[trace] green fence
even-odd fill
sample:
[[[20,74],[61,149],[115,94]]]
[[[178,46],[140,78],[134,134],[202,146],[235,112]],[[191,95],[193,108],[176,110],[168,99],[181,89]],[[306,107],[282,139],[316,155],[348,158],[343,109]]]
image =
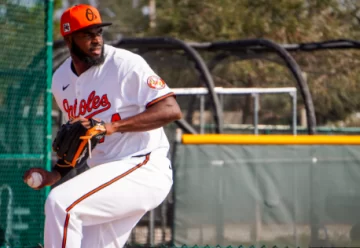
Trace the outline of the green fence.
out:
[[[52,1],[35,0],[21,1],[5,1],[0,2],[0,24],[1,36],[0,45],[1,49],[0,74],[0,193],[0,247],[35,247],[37,243],[42,243],[43,238],[44,206],[46,191],[36,191],[31,189],[23,183],[22,178],[24,171],[31,167],[50,168],[51,122],[51,98],[50,85],[52,73]]]
[[[191,145],[177,144],[175,151],[175,178],[174,193],[175,199],[173,240],[175,245],[224,246],[231,246],[280,247],[340,247],[359,246],[360,228],[360,146],[336,145]]]

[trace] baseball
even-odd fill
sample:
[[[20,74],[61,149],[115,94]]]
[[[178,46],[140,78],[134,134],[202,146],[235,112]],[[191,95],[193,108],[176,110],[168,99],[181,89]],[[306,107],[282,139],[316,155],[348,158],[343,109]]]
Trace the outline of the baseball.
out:
[[[27,179],[26,183],[32,188],[36,188],[40,186],[43,180],[42,176],[41,174],[37,172],[33,172],[29,178]]]

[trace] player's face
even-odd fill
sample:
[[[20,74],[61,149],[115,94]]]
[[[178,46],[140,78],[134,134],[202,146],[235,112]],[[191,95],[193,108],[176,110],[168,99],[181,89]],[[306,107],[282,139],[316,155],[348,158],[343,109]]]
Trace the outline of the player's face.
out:
[[[90,66],[102,64],[104,60],[104,44],[102,34],[102,30],[101,26],[96,28],[91,28],[82,30],[77,32],[73,34],[73,37],[71,45],[71,53]]]

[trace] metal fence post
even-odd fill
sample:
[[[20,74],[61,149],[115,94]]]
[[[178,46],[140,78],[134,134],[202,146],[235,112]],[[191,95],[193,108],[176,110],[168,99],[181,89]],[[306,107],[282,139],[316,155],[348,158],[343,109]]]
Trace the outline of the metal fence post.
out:
[[[149,244],[151,247],[154,246],[154,237],[155,217],[154,210],[151,210],[149,213]]]
[[[205,108],[205,97],[204,95],[200,95],[200,133],[203,134],[204,134],[204,130],[205,120],[204,116]]]
[[[257,93],[252,93],[252,97],[254,98],[254,134],[257,135],[258,135],[259,131],[258,133],[258,123],[259,107],[259,94]]]
[[[293,134],[296,135],[297,135],[297,93],[296,91],[294,92],[290,92],[290,96],[292,97],[292,126]]]

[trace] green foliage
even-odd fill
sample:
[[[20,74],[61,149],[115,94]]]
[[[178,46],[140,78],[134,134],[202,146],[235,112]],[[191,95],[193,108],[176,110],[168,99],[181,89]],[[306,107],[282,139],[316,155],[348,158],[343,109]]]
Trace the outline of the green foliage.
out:
[[[0,41],[0,45],[2,48],[2,58],[7,58],[2,60],[0,64],[0,68],[6,69],[9,68],[24,68],[30,63],[33,57],[31,55],[35,56],[45,44],[44,35],[44,27],[45,13],[41,4],[28,7],[9,3],[4,5],[5,14],[0,18],[0,31],[2,35]],[[28,50],[30,54],[25,58],[19,59],[24,50]]]
[[[31,5],[24,5],[14,4],[15,1],[8,1],[4,4],[0,6],[1,10],[0,21],[0,31],[2,35],[0,40],[1,54],[2,59],[0,65],[0,89],[0,109],[1,109],[7,96],[7,90],[10,85],[14,86],[20,84],[25,88],[25,85],[34,83],[35,77],[29,76],[38,68],[30,65],[36,57],[45,47],[45,15],[44,6],[40,1]],[[44,65],[44,61],[37,61],[40,66]],[[45,57],[43,55],[40,59]]]
[[[271,39],[279,43],[288,42],[286,43],[313,41],[321,39],[331,39],[343,37],[345,31],[347,31],[353,26],[351,23],[344,25],[343,18],[349,19],[347,12],[351,11],[344,6],[340,8],[338,0],[314,0],[310,1],[298,0],[279,0],[275,1],[261,0],[218,0],[202,1],[174,0],[172,1],[158,1],[157,18],[159,24],[153,33],[160,35],[166,34],[186,40],[205,41],[210,41],[226,39],[257,38],[264,38]]]
[[[102,0],[99,7],[105,21],[111,21],[115,24],[108,28],[106,35],[107,40],[117,39],[121,36],[136,37],[168,36],[187,41],[203,42],[225,40],[234,40],[254,38],[262,38],[271,40],[281,44],[312,42],[340,39],[349,39],[360,40],[360,1],[354,0],[248,0],[209,0],[205,1],[183,0],[156,0],[156,27],[150,27],[149,16],[142,14],[142,9],[149,4],[149,0],[138,0],[139,6],[132,6],[133,0]],[[360,100],[356,97],[360,92],[358,84],[359,80],[359,52],[355,50],[339,50],[308,53],[292,53],[302,70],[306,73],[308,82],[314,100],[318,124],[323,125],[328,123],[346,119],[349,115],[359,110],[360,106]],[[217,86],[228,87],[274,87],[295,86],[295,82],[292,76],[273,54],[264,54],[263,57],[250,60],[240,60],[235,56],[216,65],[212,73]],[[192,63],[186,68],[186,63],[181,70],[173,70],[172,62],[177,61],[177,55],[161,54],[157,62],[154,58],[152,66],[157,67],[165,78],[171,80],[171,87],[193,87],[201,85],[194,75],[194,69]],[[261,121],[265,124],[285,124],[290,118],[290,101],[276,103],[269,99],[262,108],[262,112],[272,116],[271,120],[263,117]],[[215,53],[202,53],[203,57],[209,61],[214,57]],[[245,102],[237,104],[240,109],[245,108]],[[299,93],[299,104],[303,104]],[[167,62],[159,66],[161,60]],[[228,103],[230,107],[235,103]]]

